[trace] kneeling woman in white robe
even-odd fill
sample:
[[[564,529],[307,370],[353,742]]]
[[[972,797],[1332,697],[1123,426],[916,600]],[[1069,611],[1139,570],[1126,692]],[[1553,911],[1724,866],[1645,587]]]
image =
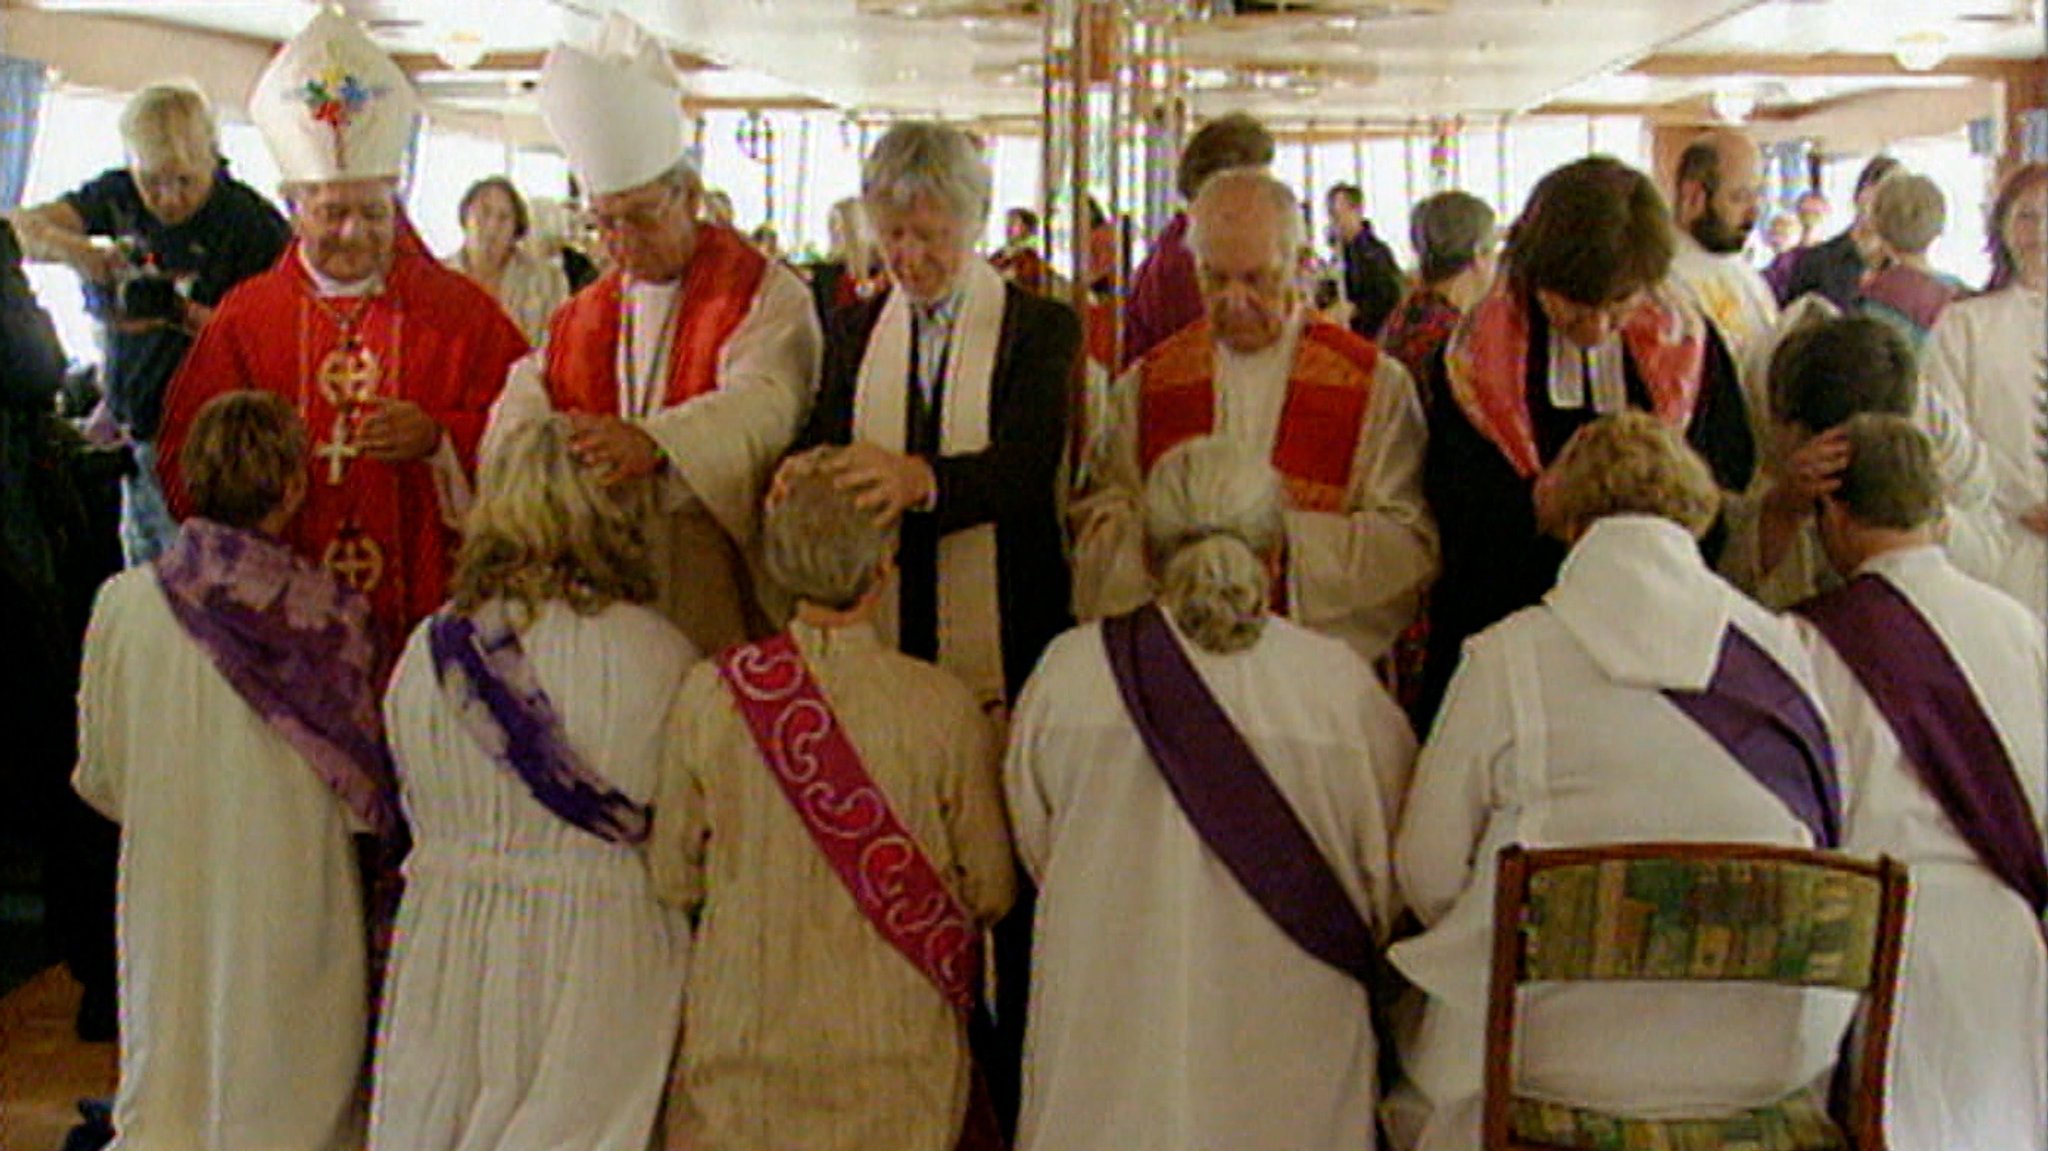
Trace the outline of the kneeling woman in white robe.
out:
[[[695,655],[679,632],[647,606],[656,590],[644,541],[614,494],[571,458],[569,425],[558,416],[520,428],[486,463],[455,576],[453,603],[413,634],[384,705],[404,803],[416,836],[400,912],[375,1076],[369,1145],[382,1151],[644,1151],[651,1137],[679,1021],[689,944],[687,920],[653,901],[641,845],[678,688]]]
[[[1163,456],[1145,488],[1146,545],[1163,590],[1158,604],[1068,632],[1055,641],[1021,697],[1005,771],[1017,850],[1041,888],[1019,1146],[1025,1151],[1360,1151],[1373,1147],[1378,1040],[1367,978],[1394,912],[1389,834],[1415,746],[1405,717],[1350,646],[1268,614],[1270,584],[1286,537],[1278,477],[1266,462],[1219,438],[1199,438]]]
[[[1750,601],[1707,569],[1695,542],[1714,521],[1719,498],[1709,469],[1669,428],[1647,414],[1621,412],[1581,428],[1537,486],[1537,507],[1547,529],[1572,542],[1558,581],[1540,605],[1519,611],[1471,640],[1418,765],[1395,852],[1401,891],[1427,930],[1392,949],[1392,960],[1427,997],[1419,1032],[1402,1050],[1409,1079],[1386,1112],[1396,1145],[1462,1151],[1478,1147],[1496,855],[1506,845],[1553,846],[1645,841],[1719,841],[1809,847],[1838,846],[1840,806],[1824,717],[1813,703],[1811,664],[1793,627]],[[1812,1085],[1828,1071],[1854,1003],[1847,995],[1774,987],[1610,984],[1529,991],[1517,1043],[1519,1095],[1643,1119],[1714,1116],[1770,1103]],[[1754,729],[1744,741],[1715,714],[1741,714]],[[1771,730],[1797,734],[1780,741],[1757,736]]]
[[[379,728],[368,602],[277,540],[307,491],[305,433],[289,401],[264,393],[238,391],[202,407],[180,455],[194,514],[159,561],[118,575],[100,593],[86,642],[80,698],[80,760],[74,784],[88,802],[122,826],[118,909],[121,1075],[113,1116],[119,1146],[154,1151],[330,1151],[347,1145],[367,1028],[366,931],[351,831],[396,832],[396,812]]]

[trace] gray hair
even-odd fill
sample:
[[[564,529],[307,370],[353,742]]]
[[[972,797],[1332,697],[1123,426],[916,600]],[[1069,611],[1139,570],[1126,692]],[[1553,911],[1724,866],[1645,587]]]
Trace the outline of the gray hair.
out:
[[[1420,278],[1424,284],[1438,284],[1458,274],[1495,248],[1496,215],[1485,202],[1467,192],[1452,190],[1433,195],[1416,204],[1411,215],[1410,236],[1420,264]]]
[[[762,528],[763,563],[768,576],[798,599],[839,611],[854,606],[873,586],[883,562],[894,550],[894,531],[878,524],[872,512],[856,505],[854,492],[840,486],[830,465],[842,449],[828,445],[791,458],[781,476],[783,497],[765,510]]]
[[[1182,444],[1165,454],[1154,467],[1143,492],[1146,557],[1160,584],[1160,600],[1189,638],[1204,651],[1225,654],[1249,648],[1260,636],[1267,616],[1271,578],[1267,561],[1280,552],[1286,539],[1279,476],[1263,458],[1222,437],[1206,436]]]
[[[1842,424],[1850,454],[1833,498],[1860,525],[1906,531],[1924,526],[1938,519],[1943,511],[1941,482],[1930,439],[1905,416],[1863,412]]]
[[[1872,197],[1869,212],[1872,229],[1893,250],[1906,255],[1920,255],[1941,235],[1946,223],[1946,200],[1938,185],[1927,176],[1898,172],[1880,180]]]
[[[992,197],[992,176],[974,141],[963,130],[935,121],[900,121],[887,130],[872,147],[862,166],[861,197],[864,202],[906,212],[920,195],[931,198],[965,226],[962,234],[970,244],[986,221]]]
[[[218,161],[219,145],[217,128],[208,100],[197,88],[182,84],[164,83],[141,88],[126,104],[120,116],[119,130],[130,156],[140,167],[149,168],[166,162],[210,170]]]
[[[1208,238],[1219,228],[1240,228],[1256,216],[1244,211],[1243,197],[1270,213],[1276,233],[1275,266],[1295,267],[1300,249],[1306,241],[1306,230],[1298,199],[1289,187],[1262,168],[1234,168],[1214,174],[1204,182],[1190,207],[1187,245],[1199,260],[1207,248]]]

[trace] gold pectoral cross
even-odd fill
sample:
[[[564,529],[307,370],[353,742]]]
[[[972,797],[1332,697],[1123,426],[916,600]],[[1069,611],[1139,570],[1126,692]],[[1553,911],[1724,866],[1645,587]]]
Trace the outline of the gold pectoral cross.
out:
[[[351,529],[344,529],[343,535],[329,542],[322,555],[322,567],[344,583],[367,596],[380,584],[384,569],[384,557],[382,549],[374,540]]]
[[[316,448],[315,455],[327,464],[326,483],[337,486],[344,480],[349,461],[360,454],[360,449],[352,439],[348,415],[345,411],[337,413],[328,439]]]

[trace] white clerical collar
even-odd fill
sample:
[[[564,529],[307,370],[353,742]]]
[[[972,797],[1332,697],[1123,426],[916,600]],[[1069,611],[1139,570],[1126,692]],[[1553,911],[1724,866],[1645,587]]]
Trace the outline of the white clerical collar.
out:
[[[1944,565],[1947,561],[1946,552],[1940,544],[1928,543],[1894,548],[1870,557],[1857,569],[1855,575],[1902,575]]]
[[[313,266],[304,249],[300,247],[298,251],[299,262],[315,286],[316,294],[324,298],[358,298],[376,294],[384,288],[384,277],[381,272],[358,281],[346,282],[329,277]]]
[[[1724,586],[1705,565],[1692,534],[1677,524],[1660,517],[1630,514],[1603,517],[1594,522],[1567,554],[1554,587],[1543,597],[1546,607],[1608,678],[1629,686],[1700,690],[1711,677],[1732,612]]]

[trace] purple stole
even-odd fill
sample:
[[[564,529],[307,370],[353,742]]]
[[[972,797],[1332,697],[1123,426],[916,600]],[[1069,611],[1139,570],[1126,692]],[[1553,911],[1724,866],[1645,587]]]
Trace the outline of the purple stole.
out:
[[[1841,806],[1831,743],[1817,709],[1800,686],[1753,640],[1731,625],[1726,630],[1718,663],[1706,688],[1697,692],[1666,689],[1664,696],[1716,740],[1743,769],[1776,797],[1811,831],[1816,848],[1833,849],[1840,846]]]
[[[368,601],[273,538],[196,518],[186,520],[175,543],[155,563],[155,573],[174,618],[208,656],[235,692],[297,751],[339,801],[382,839],[395,840],[403,834],[379,712],[378,669]]]
[[[719,658],[719,672],[767,766],[804,826],[870,924],[965,1015],[976,1006],[981,965],[981,931],[870,776],[793,640],[786,634],[732,648]]]
[[[1110,666],[1124,703],[1145,746],[1196,833],[1281,931],[1308,953],[1348,975],[1370,991],[1380,983],[1384,961],[1370,929],[1305,826],[1187,658],[1156,603],[1102,622],[1101,627]]]
[[[469,615],[447,610],[429,620],[429,643],[439,686],[465,728],[488,755],[519,779],[535,800],[564,821],[609,843],[632,847],[647,840],[651,819],[650,809],[622,793],[585,764],[568,739],[560,717],[536,677],[501,604],[494,602]]]
[[[1876,704],[1921,780],[1986,867],[2026,901],[2037,918],[2048,914],[2048,852],[2007,748],[1959,664],[1930,623],[1907,596],[1882,577],[1866,574],[1796,609],[1826,638]]]

